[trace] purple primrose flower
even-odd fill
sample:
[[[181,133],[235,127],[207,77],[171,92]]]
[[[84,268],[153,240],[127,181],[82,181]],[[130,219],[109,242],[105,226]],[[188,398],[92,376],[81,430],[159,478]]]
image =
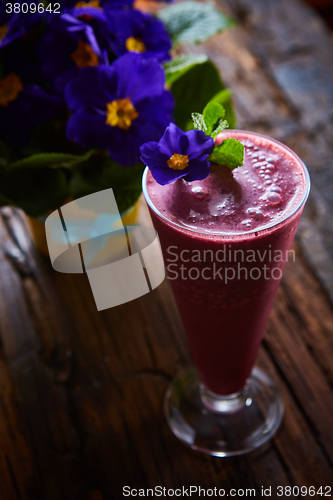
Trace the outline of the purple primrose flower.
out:
[[[87,23],[69,14],[65,14],[59,17],[54,16],[49,18],[47,22],[44,36],[41,38],[36,49],[40,63],[40,70],[42,75],[42,79],[46,82],[58,93],[63,95],[64,89],[67,83],[78,75],[80,69],[89,66],[96,66],[104,62],[104,54],[97,39],[94,29]]]
[[[25,84],[17,74],[10,73],[0,80],[0,140],[4,141],[16,146],[20,146],[26,142],[37,126],[52,119],[56,116],[64,112],[64,104],[62,99],[51,95],[38,85],[29,83]]]
[[[145,142],[151,139],[158,139],[167,125],[172,119],[173,101],[171,94],[164,89],[165,77],[163,69],[157,61],[144,59],[139,54],[126,54],[118,59],[110,66],[103,65],[96,67],[84,68],[80,71],[78,76],[67,85],[65,95],[68,107],[74,112],[67,125],[67,138],[85,147],[94,147],[108,150],[112,158],[123,165],[134,165],[139,159],[139,148]]]
[[[109,22],[109,26],[114,35],[114,40],[111,44],[114,51],[117,56],[130,52],[135,52],[140,53],[147,58],[154,58],[162,62],[170,59],[171,41],[169,36],[162,22],[151,15],[142,12],[138,10],[133,9],[131,10],[116,11],[114,10],[106,12],[106,16]]]
[[[206,136],[204,132],[200,130],[192,130],[185,133],[173,123],[170,123],[166,129],[161,139],[157,142],[148,142],[142,145],[140,149],[140,157],[142,162],[148,166],[155,180],[162,185],[168,184],[178,179],[183,178],[187,181],[199,180],[208,176],[210,164],[208,158],[214,147],[214,141],[212,137]]]

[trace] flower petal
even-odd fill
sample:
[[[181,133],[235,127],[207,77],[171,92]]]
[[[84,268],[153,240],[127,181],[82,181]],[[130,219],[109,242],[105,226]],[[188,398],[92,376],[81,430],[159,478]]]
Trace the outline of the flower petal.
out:
[[[175,153],[181,153],[180,148],[180,138],[186,135],[181,129],[171,122],[166,129],[160,141],[160,145],[161,151],[166,154],[170,157]]]
[[[113,36],[112,46],[115,53],[119,56],[128,52],[126,45],[127,39],[132,37],[137,38],[144,43],[145,49],[140,55],[145,58],[154,58],[159,61],[165,61],[170,59],[171,41],[163,23],[150,14],[134,9],[130,10],[113,10],[106,13]]]
[[[210,155],[213,150],[214,146],[214,141],[212,137],[206,136],[204,132],[200,130],[193,130],[186,132],[186,136],[187,136],[191,145],[189,153],[189,158],[192,159],[198,158],[204,155]]]
[[[168,157],[160,152],[159,146],[158,142],[151,141],[144,144],[140,147],[140,159],[144,164],[150,168],[158,167],[160,168],[167,167],[167,163]]]
[[[209,174],[210,170],[210,165],[209,161],[205,159],[206,160],[192,160],[188,169],[187,168],[188,172],[185,177],[184,177],[186,181],[190,181],[199,180],[206,178]]]
[[[155,167],[150,167],[150,170],[153,177],[159,184],[164,185],[168,184],[186,176],[186,172],[184,171],[175,170],[168,168],[159,168]]]
[[[67,124],[66,134],[68,138],[84,147],[94,147],[104,149],[112,142],[112,128],[106,125],[103,117],[87,110],[79,110],[72,115]]]
[[[67,104],[71,110],[75,110],[82,107],[87,108],[97,108],[103,111],[106,107],[106,103],[112,99],[111,94],[115,75],[112,67],[102,65],[98,67],[87,67],[80,70],[78,77],[69,82],[65,90],[65,96]]]
[[[131,126],[128,131],[123,131],[114,126],[113,142],[108,149],[111,156],[120,163],[126,165],[132,165],[139,161],[140,148],[142,144],[153,139],[158,139],[161,135],[166,125],[172,116],[173,99],[169,92],[166,91],[160,96],[141,101],[137,107],[139,117],[133,121]]]
[[[119,98],[130,97],[134,104],[145,98],[161,95],[164,90],[165,80],[165,76],[163,68],[157,61],[151,60],[145,60],[140,54],[129,53],[117,59],[113,64],[112,68],[117,75],[117,95]]]

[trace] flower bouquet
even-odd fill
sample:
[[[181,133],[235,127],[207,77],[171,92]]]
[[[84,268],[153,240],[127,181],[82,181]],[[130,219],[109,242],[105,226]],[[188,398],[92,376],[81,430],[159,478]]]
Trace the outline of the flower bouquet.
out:
[[[225,88],[213,63],[203,54],[183,55],[180,46],[186,43],[197,43],[231,25],[232,21],[214,8],[211,4],[189,1],[151,9],[156,13],[139,10],[131,0],[61,0],[60,2],[21,0],[14,3],[2,2],[0,17],[0,204],[18,206],[31,216],[43,216],[67,201],[112,186],[121,213],[128,212],[140,195],[143,166],[140,162],[140,146],[146,142],[158,140],[171,121],[186,131],[191,125],[191,112],[202,110],[205,104],[214,97],[224,107],[229,125],[233,127],[235,122],[230,91]]]

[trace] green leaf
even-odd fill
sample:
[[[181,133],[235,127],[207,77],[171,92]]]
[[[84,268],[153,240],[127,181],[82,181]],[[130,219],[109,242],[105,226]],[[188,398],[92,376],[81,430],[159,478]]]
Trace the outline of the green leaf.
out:
[[[224,118],[226,119],[228,123],[230,128],[232,129],[236,127],[236,117],[233,106],[232,99],[232,92],[228,89],[225,88],[213,96],[211,100],[212,101],[216,102],[223,106],[225,110],[225,114]]]
[[[229,128],[229,123],[225,120],[221,119],[218,123],[216,127],[212,132],[211,136],[215,139],[218,134],[224,130],[228,128]]]
[[[183,54],[172,59],[164,64],[164,68],[166,77],[166,84],[170,85],[192,68],[194,66],[208,61],[208,57],[204,54]]]
[[[8,169],[0,171],[0,184],[1,188],[0,201],[1,204],[18,206],[30,215],[35,216],[46,214],[50,210],[54,209],[62,205],[68,196],[68,179],[64,170],[48,168],[44,167],[37,167],[33,169],[23,168]]]
[[[225,114],[225,110],[222,105],[215,101],[210,101],[205,107],[203,111],[203,117],[205,124],[207,128],[207,135],[212,135],[213,130],[214,130],[220,121],[224,118]]]
[[[239,141],[235,139],[229,138],[231,139],[225,139],[220,145],[215,147],[211,155],[210,156],[210,160],[214,163],[227,166],[231,170],[239,166],[243,165],[244,149],[244,145]]]
[[[205,132],[206,134],[207,130],[207,127],[202,114],[195,112],[197,113],[192,113],[192,118],[194,129],[201,130]]]
[[[161,19],[175,44],[184,43],[197,43],[201,42],[226,28],[235,25],[234,21],[217,10],[213,4],[209,3],[190,1],[185,1],[165,7],[158,12],[157,16]]]
[[[201,112],[205,105],[216,95],[220,93],[224,86],[217,69],[211,61],[208,60],[194,65],[181,75],[174,81],[170,88],[174,98],[175,104],[174,115],[176,124],[182,129],[187,130],[192,128],[191,114],[194,112]]]
[[[210,101],[204,109],[203,114],[199,113],[192,113],[192,117],[193,125],[194,129],[203,130],[205,134],[215,138],[218,134],[229,126],[228,122],[222,118],[225,114],[225,109],[221,105],[216,102]]]
[[[93,149],[82,155],[78,155],[59,153],[43,153],[35,154],[19,160],[7,166],[9,169],[20,168],[36,168],[45,167],[60,168],[69,168],[76,164],[81,163],[88,160],[95,152]]]
[[[87,162],[74,171],[70,185],[70,193],[73,198],[80,197],[104,189],[111,187],[113,189],[120,212],[125,211],[134,204],[140,195],[142,189],[141,185],[142,181],[143,166],[141,164],[128,167],[120,166],[108,156],[102,159],[98,162],[91,160]]]
[[[6,166],[9,163],[11,155],[11,151],[9,146],[3,142],[1,140],[0,145],[0,168],[2,168]]]

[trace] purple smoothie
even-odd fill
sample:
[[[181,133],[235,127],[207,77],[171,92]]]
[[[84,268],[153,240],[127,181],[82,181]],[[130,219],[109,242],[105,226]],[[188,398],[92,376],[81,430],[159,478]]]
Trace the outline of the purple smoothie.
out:
[[[206,179],[189,183],[181,180],[163,187],[155,182],[149,172],[144,180],[145,193],[154,225],[159,235],[168,274],[184,325],[193,359],[202,381],[210,391],[224,396],[241,390],[250,374],[253,366],[287,257],[292,258],[294,254],[288,252],[292,244],[309,188],[308,174],[302,161],[287,147],[267,137],[245,131],[230,131],[221,133],[219,140],[232,137],[241,141],[245,147],[244,166],[231,172],[223,166],[212,166],[212,172]]]

